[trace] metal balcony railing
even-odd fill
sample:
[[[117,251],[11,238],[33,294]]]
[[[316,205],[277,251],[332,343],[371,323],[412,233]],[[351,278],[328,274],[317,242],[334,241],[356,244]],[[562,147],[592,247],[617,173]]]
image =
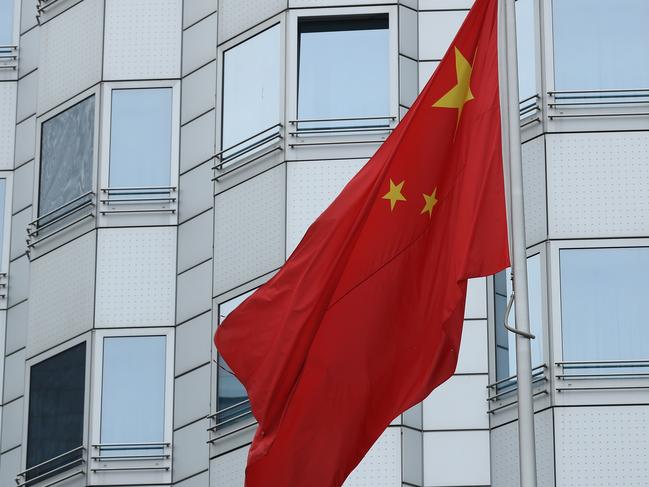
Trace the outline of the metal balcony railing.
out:
[[[0,300],[7,300],[7,296],[8,276],[6,272],[0,272]]]
[[[350,117],[290,120],[289,124],[293,127],[288,136],[294,139],[301,139],[288,144],[290,148],[310,146],[326,146],[376,143],[381,144],[394,129],[393,123],[397,120],[397,116],[370,116],[366,117]],[[346,136],[357,136],[352,139],[340,140]]]
[[[521,128],[537,123],[541,123],[541,116],[542,108],[540,95],[536,94],[524,99],[519,102],[519,107],[521,123]]]
[[[249,400],[245,400],[220,410],[208,416],[208,419],[214,424],[207,428],[210,435],[209,443],[213,443],[218,440],[225,438],[255,426],[257,422],[252,414],[250,406]],[[240,425],[241,421],[245,423]],[[249,420],[244,422],[247,418]]]
[[[649,116],[649,88],[640,88],[636,89],[611,89],[589,90],[571,90],[551,91],[547,92],[551,99],[547,106],[550,108],[549,119],[582,118],[595,118],[599,117],[609,118],[626,117]],[[623,107],[625,110],[616,110]]]
[[[649,360],[601,360],[597,361],[564,361],[556,362],[557,366],[561,368],[561,372],[555,376],[563,384],[556,388],[558,392],[571,391],[623,390],[649,390]],[[573,381],[585,383],[587,385],[572,385]]]
[[[502,401],[509,396],[512,400],[504,404],[489,409],[488,413],[492,414],[502,409],[512,406],[518,402],[517,398],[515,394],[518,390],[517,376],[513,375],[506,378],[502,379],[487,386],[488,392],[487,402],[491,404]],[[547,365],[543,364],[532,369],[532,385],[537,386],[548,382],[547,369]],[[533,397],[539,396],[548,393],[547,389],[534,392]]]
[[[27,487],[38,484],[38,487],[50,487],[77,476],[86,474],[84,457],[85,449],[82,445],[27,469],[16,476],[15,481],[18,487]],[[41,483],[48,479],[51,479],[48,483]],[[74,471],[67,473],[67,471],[74,469]]]
[[[4,69],[17,70],[17,60],[18,56],[17,51],[17,46],[11,45],[0,45],[0,69]]]
[[[66,230],[87,219],[95,217],[95,192],[89,191],[62,205],[40,216],[35,220],[29,223],[27,227],[27,243],[29,248],[33,248],[43,241]]]
[[[175,213],[177,209],[177,187],[173,186],[145,186],[141,187],[119,187],[105,188],[101,189],[101,196],[100,200],[101,206],[100,213],[103,215],[137,213],[141,214],[146,213]]]
[[[90,470],[94,473],[99,472],[138,471],[169,471],[171,467],[171,442],[142,442],[140,443],[113,443],[93,444],[91,457],[92,465]]]

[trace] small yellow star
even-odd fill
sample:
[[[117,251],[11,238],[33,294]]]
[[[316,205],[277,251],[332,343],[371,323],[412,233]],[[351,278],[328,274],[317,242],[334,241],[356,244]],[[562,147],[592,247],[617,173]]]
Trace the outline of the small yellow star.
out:
[[[471,65],[457,47],[455,47],[456,74],[457,78],[457,84],[441,98],[431,106],[442,108],[453,108],[458,109],[457,123],[458,124],[465,104],[469,101],[473,100],[474,96],[471,91],[470,82],[473,69]]]
[[[425,200],[425,204],[420,214],[429,213],[429,219],[432,215],[432,211],[434,207],[438,201],[436,195],[437,188],[436,187],[430,195],[422,194],[422,195]]]
[[[392,212],[395,206],[397,201],[406,201],[406,198],[402,195],[401,191],[404,184],[405,180],[400,182],[399,184],[395,185],[391,178],[390,181],[390,188],[389,192],[385,194],[382,198],[390,201],[390,207]]]

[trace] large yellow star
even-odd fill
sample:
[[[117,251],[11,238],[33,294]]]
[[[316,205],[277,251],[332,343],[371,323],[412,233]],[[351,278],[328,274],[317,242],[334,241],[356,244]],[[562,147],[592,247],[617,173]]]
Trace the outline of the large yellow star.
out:
[[[423,209],[422,209],[420,214],[429,213],[429,219],[432,215],[432,211],[434,207],[438,201],[436,195],[437,188],[435,188],[430,195],[425,194],[421,194],[425,200],[425,204]]]
[[[436,102],[431,106],[442,108],[451,108],[458,109],[457,121],[458,125],[465,104],[469,101],[473,100],[474,96],[471,91],[470,82],[473,69],[471,65],[457,47],[455,47],[456,74],[457,78],[457,84]]]
[[[391,178],[390,181],[390,188],[389,192],[385,194],[382,198],[390,201],[390,207],[392,212],[398,200],[399,201],[406,201],[406,198],[402,195],[401,191],[406,180],[400,182],[399,184],[395,185]]]

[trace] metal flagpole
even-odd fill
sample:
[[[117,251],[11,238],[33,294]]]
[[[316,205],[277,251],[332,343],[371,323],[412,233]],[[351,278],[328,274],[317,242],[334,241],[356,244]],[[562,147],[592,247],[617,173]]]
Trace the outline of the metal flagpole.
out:
[[[530,332],[528,294],[526,246],[520,125],[519,104],[518,69],[516,39],[515,0],[503,0],[505,18],[501,25],[505,30],[507,124],[505,126],[508,131],[507,135],[509,162],[510,233],[512,254],[512,268],[513,292],[511,300],[515,298],[515,328],[509,327],[505,320],[505,326],[516,335],[516,357],[518,392],[518,416],[520,487],[537,487],[533,400],[532,390],[531,339],[535,338]]]

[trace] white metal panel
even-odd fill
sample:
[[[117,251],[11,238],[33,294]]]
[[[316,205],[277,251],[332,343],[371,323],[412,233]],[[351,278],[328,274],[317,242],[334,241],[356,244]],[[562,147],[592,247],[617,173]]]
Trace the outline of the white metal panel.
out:
[[[486,278],[482,278],[476,278],[468,280],[467,292],[465,308],[465,319],[487,319],[487,293]]]
[[[518,434],[518,422],[512,422],[491,431],[491,461],[492,487],[516,487],[520,486],[519,471]],[[535,441],[537,457],[537,477],[540,487],[554,487],[554,447],[553,414],[551,409],[535,414]]]
[[[37,0],[21,0],[20,17],[20,33],[24,33],[29,29],[37,25]]]
[[[401,484],[401,428],[397,427],[389,427],[384,432],[377,440],[357,467],[352,472],[344,483],[342,487],[394,487]]]
[[[16,399],[19,397],[24,395],[25,379],[25,350],[23,349],[6,357],[4,367],[3,403],[6,403]]]
[[[649,449],[649,406],[607,406],[593,407],[556,408],[556,451],[557,484],[562,487],[607,487],[611,486],[642,487],[649,485],[649,470],[647,466],[647,453]]]
[[[2,418],[1,451],[5,451],[9,449],[20,445],[23,437],[22,433],[24,402],[24,398],[20,398],[4,406],[2,410]]]
[[[30,264],[28,257],[25,255],[15,260],[10,262],[8,276],[9,274],[7,290],[8,292],[7,306],[11,307],[29,297],[29,286]]]
[[[399,7],[399,52],[413,59],[418,59],[418,14],[416,11],[409,8]]]
[[[221,0],[220,4],[219,21],[219,42],[222,42],[265,20],[280,12],[287,7],[287,0],[249,0],[245,2],[238,0]]]
[[[38,72],[35,71],[18,80],[16,111],[16,121],[21,121],[36,113],[37,109],[37,100]]]
[[[464,19],[468,11],[437,11],[435,12],[420,12],[419,17],[419,58],[423,60],[439,60],[443,57]]]
[[[457,486],[490,485],[489,444],[489,431],[459,431],[455,432],[424,432],[424,485],[430,487],[445,486],[443,487]]]
[[[92,328],[93,322],[93,310],[95,283],[95,232],[91,232],[31,262],[31,273],[30,306],[28,332],[28,351],[30,357],[38,353]]]
[[[649,234],[649,191],[649,166],[646,161],[649,156],[649,132],[618,132],[610,133],[557,134],[547,136],[548,189],[549,225],[551,238],[642,236]]]
[[[11,217],[10,255],[9,256],[11,260],[26,253],[27,249],[26,234],[27,225],[33,220],[32,209],[33,208],[29,207]]]
[[[100,80],[101,75],[103,20],[104,0],[85,0],[78,3],[64,13],[51,19],[40,28],[40,55],[38,75],[40,79],[48,81],[39,83],[38,90],[38,105],[39,113],[43,113],[57,104],[79,93]]]
[[[210,260],[183,273],[178,275],[177,286],[177,306],[176,319],[179,324],[203,313],[211,308],[212,261]]]
[[[173,420],[174,428],[178,428],[188,424],[193,421],[203,418],[210,413],[210,363],[185,374],[175,379],[174,398],[174,418]],[[184,353],[193,353],[193,351],[185,350]]]
[[[340,192],[347,183],[359,170],[365,164],[366,160],[338,160],[334,161],[319,161],[297,162],[287,163],[287,225],[286,250],[287,256],[291,254],[312,222],[321,214]]]
[[[184,0],[183,25],[183,29],[185,29],[217,10],[217,0]]]
[[[429,80],[435,70],[440,63],[439,61],[426,61],[419,63],[419,92],[421,92]]]
[[[37,68],[38,67],[39,49],[39,37],[40,29],[33,29],[20,37],[18,72],[19,77],[21,77]]]
[[[203,67],[197,70],[182,80],[182,100],[181,105],[182,109],[181,118],[182,125],[210,109],[215,107],[216,97],[216,60]]]
[[[212,316],[210,312],[207,312],[185,323],[176,327],[176,335],[175,374],[177,375],[188,371],[203,364],[210,362],[212,345]]]
[[[418,93],[418,63],[410,58],[402,56],[399,56],[399,73],[400,77],[399,82],[399,104],[406,106],[411,106],[415,99]]]
[[[11,354],[26,346],[28,315],[28,301],[24,301],[6,311],[6,331],[5,354]],[[0,321],[5,322],[5,311],[0,312]],[[0,337],[0,345],[2,342],[2,337]],[[2,365],[0,365],[0,372],[2,369]]]
[[[174,432],[173,453],[172,457],[173,463],[172,475],[174,483],[178,481],[200,472],[208,468],[208,446],[207,442],[208,438],[207,430],[208,424],[207,420],[201,420],[185,427]]]
[[[104,61],[104,78],[109,80],[128,79],[154,79],[179,77],[180,68],[181,42],[182,0],[106,0],[106,7]]]
[[[34,158],[35,152],[36,126],[36,116],[32,116],[15,126],[15,166],[19,165]]]
[[[286,171],[285,166],[281,165],[217,195],[215,199],[214,264],[214,292],[215,296],[280,267],[284,263],[285,249],[285,225]]]
[[[426,10],[453,9],[469,9],[473,4],[474,0],[419,0],[419,10]]]
[[[217,43],[216,39],[217,35],[217,14],[205,18],[188,29],[184,31],[183,36],[182,65],[182,75],[184,76],[211,61],[216,59]]]
[[[470,320],[464,322],[456,373],[487,373],[488,369],[488,352],[487,329],[487,320]]]
[[[249,446],[245,446],[213,459],[210,464],[210,471],[212,472],[211,481],[211,487],[243,487],[245,480],[245,469]]]
[[[0,169],[13,169],[14,147],[14,135],[16,127],[16,91],[17,83],[11,82],[0,83],[0,107],[3,107],[0,111]]]
[[[12,205],[11,214],[26,208],[32,204],[33,200],[34,170],[34,162],[32,161],[15,170],[13,180]]]
[[[0,485],[7,486],[11,486],[15,485],[15,478],[17,473],[21,471],[21,464],[22,448],[19,447],[2,454],[0,457]]]
[[[212,257],[213,233],[213,215],[211,211],[207,211],[178,226],[178,273],[182,272]]]
[[[215,148],[215,110],[212,110],[187,124],[181,127],[180,167],[180,171],[184,172],[206,161],[214,156]]]
[[[96,315],[96,327],[170,326],[174,324],[175,276],[176,272],[176,227],[152,227],[150,228],[99,229],[97,270]]]
[[[524,204],[527,247],[544,240],[547,234],[546,178],[545,163],[545,142],[542,136],[522,145],[523,178],[524,182]]]
[[[178,483],[174,484],[177,487],[209,487],[209,471],[205,471],[200,474],[196,475]]]
[[[454,376],[435,389],[423,402],[423,425],[425,430],[479,429],[487,429],[489,425],[487,410],[487,391],[488,377],[484,375],[474,375]]]
[[[409,428],[402,428],[402,469],[403,481],[415,486],[419,486],[423,485],[423,433]]]

